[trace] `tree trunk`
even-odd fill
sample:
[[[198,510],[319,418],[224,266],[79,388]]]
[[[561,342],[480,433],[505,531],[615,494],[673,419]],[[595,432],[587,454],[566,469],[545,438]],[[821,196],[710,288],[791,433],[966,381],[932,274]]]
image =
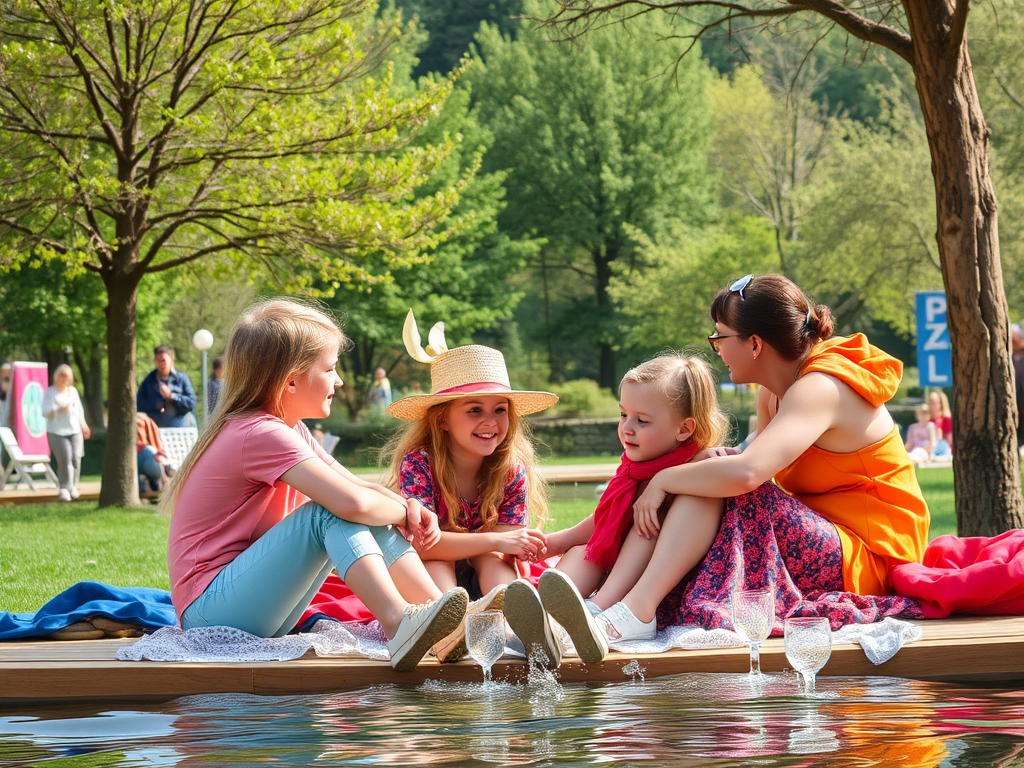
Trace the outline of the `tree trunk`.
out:
[[[102,383],[102,346],[96,343],[89,351],[88,355],[75,351],[75,360],[78,366],[81,378],[83,404],[87,421],[93,431],[105,429],[106,423]]]
[[[134,276],[118,271],[103,274],[107,292],[108,406],[108,426],[99,506],[136,506],[140,504],[137,475],[136,429],[135,421],[136,405],[136,310],[138,281]]]
[[[1024,526],[1020,489],[1020,469],[1015,437],[1017,417],[1010,353],[1009,328],[999,253],[996,200],[989,172],[989,134],[977,95],[966,41],[950,52],[948,40],[951,18],[950,3],[933,0],[904,0],[913,46],[913,64],[928,137],[936,189],[939,249],[946,296],[957,406],[954,416],[954,482],[958,531],[963,536],[989,536]]]

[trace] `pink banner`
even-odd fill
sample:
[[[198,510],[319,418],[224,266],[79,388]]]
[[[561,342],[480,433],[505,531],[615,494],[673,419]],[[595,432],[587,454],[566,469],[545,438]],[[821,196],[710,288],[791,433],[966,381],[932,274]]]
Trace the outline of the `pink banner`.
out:
[[[51,455],[46,434],[46,421],[42,414],[42,403],[43,395],[48,385],[48,369],[46,363],[13,362],[12,390],[10,422],[22,452],[29,455]]]

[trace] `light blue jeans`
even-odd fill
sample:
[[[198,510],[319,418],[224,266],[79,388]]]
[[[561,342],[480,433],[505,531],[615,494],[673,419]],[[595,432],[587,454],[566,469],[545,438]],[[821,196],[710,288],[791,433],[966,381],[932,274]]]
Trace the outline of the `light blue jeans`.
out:
[[[233,627],[261,637],[280,637],[291,631],[331,571],[335,568],[342,579],[355,561],[367,555],[381,556],[388,568],[400,557],[414,550],[396,528],[371,527],[341,519],[315,502],[308,502],[278,523],[224,568],[202,594],[186,608],[181,617],[182,628],[217,626]]]

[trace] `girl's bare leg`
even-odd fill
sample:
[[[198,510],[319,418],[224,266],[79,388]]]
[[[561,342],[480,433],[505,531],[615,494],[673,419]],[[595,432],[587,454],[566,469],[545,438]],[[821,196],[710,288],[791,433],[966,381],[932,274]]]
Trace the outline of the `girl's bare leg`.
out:
[[[476,572],[481,592],[485,595],[492,589],[501,584],[507,584],[519,577],[514,566],[495,553],[486,553],[469,558],[469,562]]]
[[[659,539],[646,539],[639,535],[635,526],[630,531],[625,540],[614,565],[608,576],[592,600],[604,610],[622,600],[636,585],[650,563]]]
[[[444,592],[456,586],[454,576],[454,564],[438,561],[430,561],[430,565],[447,565],[452,571],[450,586],[443,586],[440,582],[436,582],[428,568],[428,564],[424,563],[415,552],[410,552],[397,558],[389,568],[390,575],[399,593],[408,603],[419,604],[438,599]]]
[[[589,597],[600,584],[604,573],[600,566],[585,559],[586,545],[579,545],[571,548],[564,554],[555,568],[570,578],[585,599]]]
[[[653,621],[660,602],[706,555],[718,533],[724,508],[724,500],[679,495],[673,502],[662,525],[650,563],[635,585],[622,600],[638,620],[646,622]]]
[[[366,606],[379,622],[389,638],[393,637],[401,620],[407,601],[400,592],[390,575],[383,558],[378,555],[370,555],[359,558],[350,566],[345,574],[345,582]],[[397,562],[411,558],[401,557]]]

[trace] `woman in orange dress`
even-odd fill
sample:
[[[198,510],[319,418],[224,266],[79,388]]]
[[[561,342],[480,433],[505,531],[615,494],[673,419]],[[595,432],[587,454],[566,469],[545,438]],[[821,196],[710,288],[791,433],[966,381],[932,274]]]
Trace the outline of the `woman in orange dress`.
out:
[[[732,382],[759,384],[757,437],[742,453],[719,447],[703,461],[666,469],[656,475],[636,503],[633,513],[642,536],[669,536],[679,544],[658,568],[653,565],[625,602],[641,622],[658,613],[659,622],[729,627],[729,594],[733,588],[775,588],[777,615],[826,615],[834,625],[875,620],[884,615],[917,616],[919,606],[910,600],[893,596],[887,573],[891,565],[920,560],[927,542],[929,513],[899,431],[884,405],[896,392],[902,372],[902,363],[870,344],[862,334],[835,338],[829,308],[811,302],[797,286],[783,276],[747,276],[717,295],[710,308],[716,331],[708,340],[728,368]],[[668,494],[688,499],[660,520],[657,512]],[[660,609],[646,596],[663,593],[665,584],[679,584]]]

